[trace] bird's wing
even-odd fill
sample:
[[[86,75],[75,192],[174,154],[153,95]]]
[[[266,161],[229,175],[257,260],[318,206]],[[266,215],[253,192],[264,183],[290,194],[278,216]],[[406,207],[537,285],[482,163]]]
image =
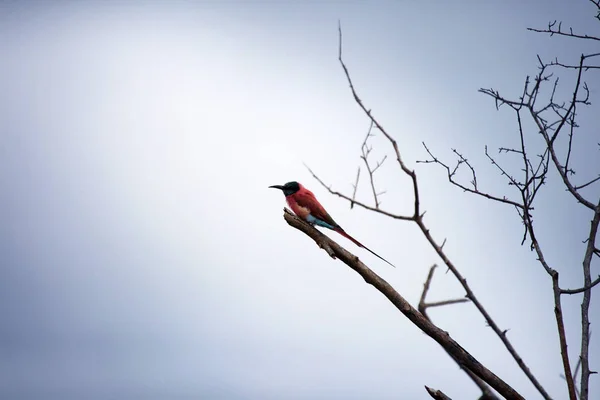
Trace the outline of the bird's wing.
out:
[[[312,216],[321,220],[325,222],[334,227],[339,227],[339,226],[328,213],[324,208],[318,201],[312,192],[305,190],[301,192],[297,192],[294,196],[296,201],[299,206],[304,207],[309,209]]]

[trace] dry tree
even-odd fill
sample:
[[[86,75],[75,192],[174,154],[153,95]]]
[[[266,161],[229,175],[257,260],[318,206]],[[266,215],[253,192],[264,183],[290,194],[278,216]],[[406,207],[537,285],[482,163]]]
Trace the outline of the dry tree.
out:
[[[541,267],[550,278],[564,377],[571,400],[589,400],[589,380],[594,371],[590,370],[589,347],[591,335],[589,313],[592,289],[600,283],[600,276],[594,278],[591,271],[592,262],[600,257],[600,248],[595,244],[600,222],[600,199],[595,198],[590,188],[600,184],[600,171],[581,180],[575,178],[573,144],[579,136],[577,118],[579,109],[590,105],[590,90],[586,82],[586,75],[600,72],[600,52],[581,55],[575,64],[556,59],[544,61],[538,56],[538,70],[535,76],[526,78],[522,93],[515,99],[507,98],[494,89],[479,89],[482,94],[492,97],[498,109],[506,108],[515,114],[518,147],[499,147],[500,155],[516,155],[522,164],[515,174],[485,147],[484,155],[509,185],[510,193],[492,193],[482,190],[478,184],[475,166],[458,150],[452,149],[455,159],[452,164],[442,160],[423,142],[427,158],[416,163],[437,165],[443,169],[450,183],[466,192],[513,208],[523,225],[522,244],[529,245]],[[421,208],[419,186],[416,172],[404,162],[397,142],[362,101],[352,81],[350,73],[342,57],[342,31],[340,26],[338,59],[348,83],[354,100],[371,124],[361,147],[361,163],[366,170],[373,199],[373,205],[357,200],[356,195],[361,168],[357,171],[352,196],[334,190],[309,169],[314,178],[329,192],[348,201],[351,207],[358,206],[394,219],[416,224],[426,240],[446,267],[458,281],[464,290],[466,297],[436,302],[427,302],[427,296],[436,266],[430,268],[418,307],[413,307],[395,289],[352,254],[285,209],[284,218],[289,224],[307,234],[332,257],[339,259],[358,273],[385,296],[416,326],[441,345],[449,355],[481,390],[481,399],[498,399],[496,392],[507,399],[523,399],[520,394],[471,355],[447,333],[433,323],[426,312],[428,308],[470,302],[483,317],[522,371],[544,399],[552,398],[527,366],[503,330],[495,322],[457,267],[444,251],[445,240],[441,243],[435,239],[424,221],[424,213]],[[535,199],[548,182],[551,171],[555,171],[561,184],[568,191],[578,206],[586,209],[590,218],[589,230],[582,235],[585,243],[581,272],[582,282],[580,288],[568,289],[561,286],[559,270],[544,254],[544,245],[537,236],[533,217]],[[383,193],[376,188],[374,176],[387,158],[373,163],[370,157],[372,148],[368,142],[375,132],[382,134],[391,146],[398,167],[410,179],[414,200],[412,212],[408,214],[398,214],[382,209],[380,197]],[[570,295],[582,295],[580,353],[574,372],[567,351],[567,344],[561,298]],[[564,30],[561,23],[553,21],[544,29],[528,28],[534,32],[600,43],[600,37],[574,32],[572,28]],[[564,80],[573,82],[569,96],[566,100],[558,99],[559,75],[569,74]],[[445,393],[426,386],[427,392],[435,399],[449,399]],[[458,178],[458,171],[466,168],[470,176],[467,183]],[[596,6],[597,18],[600,22],[600,0],[589,0]],[[527,119],[536,127],[534,131],[525,129]],[[537,135],[543,139],[534,146],[530,138]]]

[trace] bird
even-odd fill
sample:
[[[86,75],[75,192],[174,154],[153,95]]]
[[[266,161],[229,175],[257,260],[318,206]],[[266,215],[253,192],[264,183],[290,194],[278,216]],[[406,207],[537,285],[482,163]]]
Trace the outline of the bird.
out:
[[[334,221],[334,220],[319,202],[311,191],[307,189],[301,184],[295,181],[291,181],[283,185],[273,185],[268,187],[283,191],[287,203],[296,215],[310,224],[322,227],[335,231],[351,241],[359,247],[363,248],[388,264],[395,268],[395,266],[385,259],[362,244],[344,231],[342,227]]]

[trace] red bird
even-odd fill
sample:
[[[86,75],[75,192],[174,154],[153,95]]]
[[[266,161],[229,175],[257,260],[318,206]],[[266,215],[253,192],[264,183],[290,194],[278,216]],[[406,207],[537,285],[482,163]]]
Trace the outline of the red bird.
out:
[[[337,224],[315,197],[313,193],[297,182],[293,181],[287,183],[283,186],[279,185],[275,185],[268,187],[282,190],[286,198],[287,203],[295,214],[312,225],[316,225],[330,229],[337,232],[343,236],[350,240],[358,246],[365,249],[374,255],[387,263],[393,267],[395,266],[368,248],[363,245],[344,231],[342,227]]]

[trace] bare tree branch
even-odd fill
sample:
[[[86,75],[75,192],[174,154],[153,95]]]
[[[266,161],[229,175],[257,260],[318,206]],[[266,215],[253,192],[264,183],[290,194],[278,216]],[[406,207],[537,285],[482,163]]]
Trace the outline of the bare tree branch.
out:
[[[358,95],[355,89],[347,68],[342,57],[342,36],[341,23],[338,23],[339,45],[338,59],[344,71],[348,83],[355,101],[375,126],[390,142],[395,151],[396,159],[403,172],[411,178],[413,186],[414,199],[414,217],[420,216],[420,209],[418,184],[417,182],[416,173],[408,168],[402,159],[400,153],[397,143],[393,137],[387,133],[387,132],[372,115],[370,110],[365,107]]]
[[[579,186],[575,186],[574,189],[577,190],[584,188],[600,180],[600,176],[599,176],[586,183]]]
[[[435,156],[433,154],[424,142],[422,144],[431,158],[430,160],[418,160],[417,163],[422,163],[426,164],[431,163],[435,163],[441,165],[447,172],[448,179],[450,183],[462,189],[463,191],[475,194],[493,200],[509,204],[522,209],[522,205],[505,197],[501,198],[480,191],[477,186],[477,182],[475,173],[470,164],[467,164],[471,169],[473,173],[472,188],[470,188],[456,181],[454,177],[461,164],[466,161],[459,160],[456,166],[452,169],[446,164],[441,161]]]
[[[428,318],[427,313],[428,308],[436,307],[461,303],[469,302],[469,299],[465,298],[452,299],[440,301],[432,302],[426,302],[426,297],[428,293],[429,289],[434,273],[435,268],[438,266],[435,263],[430,269],[428,276],[424,285],[424,289],[422,293],[418,307],[419,311]]]
[[[576,385],[576,380],[578,373],[581,367],[581,357],[580,357],[577,362],[574,370],[572,374],[573,379]],[[581,398],[581,394],[578,388],[576,386],[575,391],[576,389],[576,394],[578,399]],[[562,377],[566,382],[566,377],[562,374],[560,374],[561,379]],[[590,331],[590,335],[591,337],[591,333]]]
[[[425,304],[425,308],[430,308],[443,306],[461,303],[465,303],[470,301],[466,298],[460,298],[458,299],[451,299],[442,301],[430,302]]]
[[[600,41],[599,37],[592,36],[585,34],[583,35],[579,34],[575,34],[570,27],[568,32],[562,31],[562,22],[558,22],[558,26],[556,20],[549,23],[547,29],[526,28],[530,31],[541,33],[547,33],[551,35],[549,36],[557,35],[574,38],[591,40],[596,41]]]
[[[284,218],[287,223],[305,234],[312,239],[332,257],[340,260],[360,275],[367,283],[371,285],[381,293],[406,317],[415,325],[438,343],[462,366],[471,371],[507,399],[524,399],[521,395],[499,377],[485,367],[445,332],[433,324],[398,293],[392,286],[370,269],[357,257],[332,240],[312,226],[296,216],[290,210],[284,209]]]
[[[600,283],[600,276],[597,276],[599,277],[588,285],[577,289],[561,289],[561,294],[576,294],[581,293],[590,289]]]
[[[509,185],[513,185],[518,188],[520,189],[524,187],[524,184],[516,181],[516,180],[513,176],[508,174],[503,168],[500,164],[498,164],[494,158],[488,153],[488,149],[486,145],[483,152],[486,156],[495,167],[500,171],[502,176],[504,176],[508,179],[509,183]],[[521,207],[523,207],[522,204]]]
[[[574,69],[578,70],[581,66],[577,65],[566,64],[558,61],[558,59],[554,60],[549,62],[549,65],[561,67],[567,69]],[[596,69],[600,69],[600,65],[586,64],[582,66],[582,67],[584,71]],[[588,57],[591,57],[600,55],[600,53],[596,53],[588,55]]]

